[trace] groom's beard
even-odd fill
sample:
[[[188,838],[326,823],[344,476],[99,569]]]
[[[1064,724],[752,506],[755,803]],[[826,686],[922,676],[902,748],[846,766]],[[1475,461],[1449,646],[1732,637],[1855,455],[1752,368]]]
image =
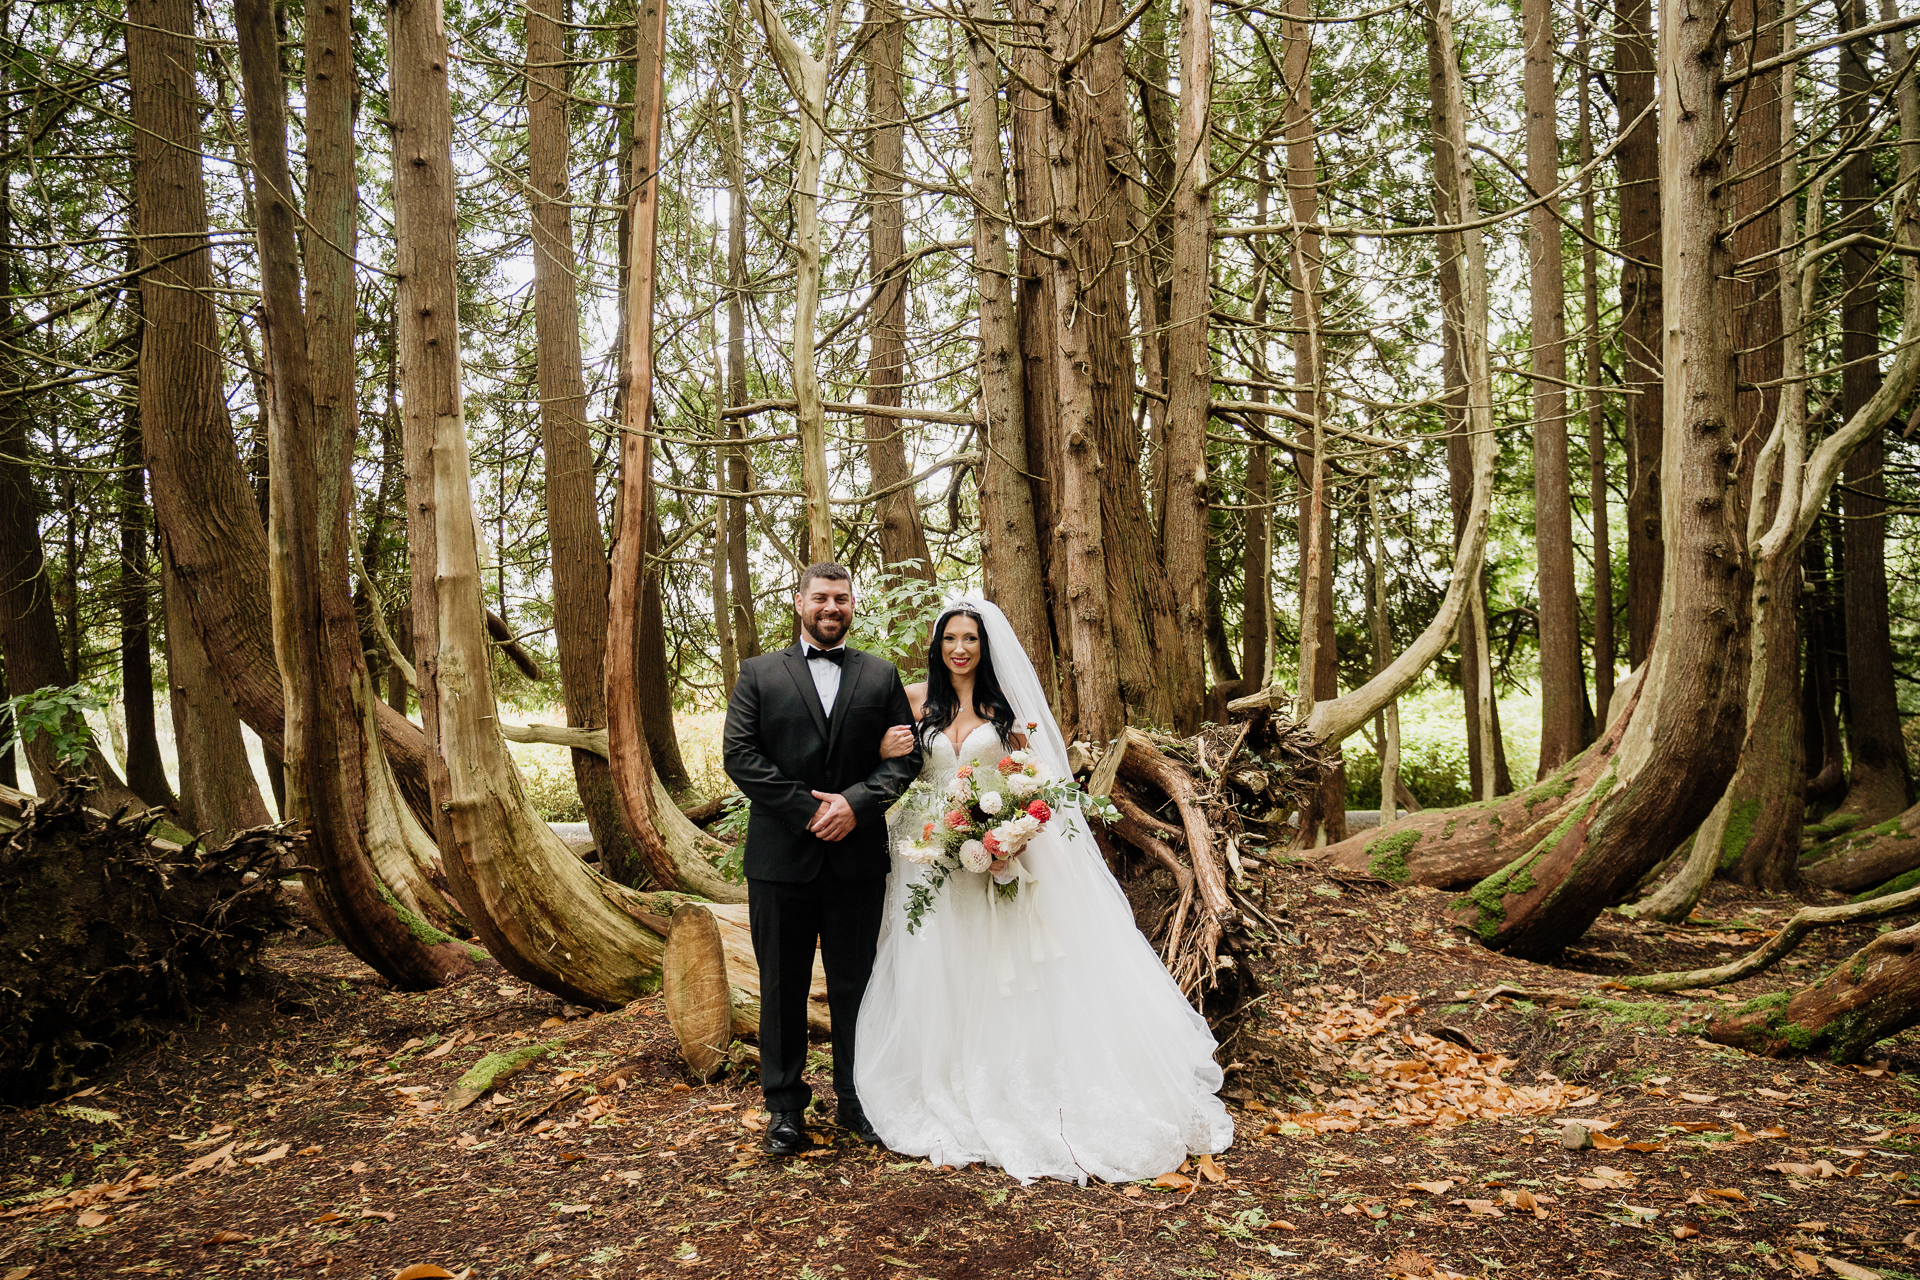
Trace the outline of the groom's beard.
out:
[[[822,647],[830,648],[839,645],[845,638],[850,628],[851,610],[846,610],[836,618],[825,617],[822,610],[802,615],[802,630]]]

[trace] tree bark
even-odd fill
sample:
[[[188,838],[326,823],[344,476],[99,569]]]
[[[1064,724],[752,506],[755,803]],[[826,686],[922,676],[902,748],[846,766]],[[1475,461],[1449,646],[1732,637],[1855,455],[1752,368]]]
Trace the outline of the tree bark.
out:
[[[1180,93],[1172,213],[1166,374],[1168,402],[1164,429],[1166,496],[1161,532],[1162,563],[1174,595],[1176,729],[1194,728],[1204,698],[1210,614],[1208,560],[1209,489],[1207,435],[1212,386],[1212,363],[1210,349],[1212,211],[1209,191],[1212,90],[1211,0],[1179,0]]]
[[[1747,677],[1749,566],[1732,469],[1738,454],[1732,434],[1734,354],[1725,322],[1731,264],[1721,229],[1726,142],[1721,64],[1725,39],[1724,12],[1700,0],[1662,0],[1661,100],[1689,105],[1662,118],[1663,271],[1666,286],[1665,415],[1685,428],[1666,434],[1661,470],[1667,550],[1657,638],[1629,711],[1574,767],[1598,752],[1613,758],[1597,783],[1562,801],[1556,828],[1456,903],[1455,914],[1493,948],[1527,956],[1555,955],[1655,865],[1711,810],[1733,772],[1744,730]]]
[[[1853,895],[1885,885],[1920,866],[1920,806],[1916,806],[1891,819],[1864,829],[1856,827],[1810,851],[1801,865],[1807,882],[1815,887]]]
[[[1027,449],[1024,381],[1014,300],[1015,281],[1008,245],[1008,200],[1000,136],[998,97],[999,55],[990,39],[993,0],[971,0],[975,23],[968,27],[968,109],[971,150],[971,191],[974,201],[975,279],[979,311],[982,464],[980,496],[983,579],[988,596],[1000,603],[1050,696],[1059,684],[1045,584],[1045,562],[1038,539]]]
[[[1885,441],[1877,428],[1847,462],[1843,495],[1845,555],[1846,719],[1851,784],[1840,809],[1872,824],[1907,809],[1915,797],[1902,731],[1891,641],[1886,564]],[[1878,248],[1856,243],[1840,253],[1845,293],[1841,300],[1842,415],[1852,419],[1880,388],[1880,283],[1875,270]],[[1864,145],[1845,162],[1840,174],[1840,234],[1861,232],[1876,236],[1874,158]],[[1840,47],[1838,83],[1842,130],[1866,128],[1872,82],[1867,66],[1873,41],[1851,41]],[[1865,0],[1837,0],[1844,30],[1867,24]]]
[[[1537,569],[1541,734],[1537,778],[1555,771],[1585,746],[1585,693],[1572,539],[1571,480],[1568,450],[1564,276],[1559,209],[1545,202],[1529,212],[1535,552]],[[1555,57],[1557,46],[1550,0],[1524,0],[1522,11],[1528,183],[1535,199],[1559,186],[1559,144],[1556,108]]]
[[[403,0],[389,9],[390,83],[400,358],[409,479],[410,544],[413,552],[415,623],[423,712],[438,750],[435,790],[445,822],[448,880],[490,953],[514,974],[568,999],[600,1006],[625,1004],[652,984],[662,940],[637,922],[641,898],[588,869],[531,810],[500,731],[484,622],[461,391],[455,248],[455,197],[443,8],[430,0]],[[651,823],[638,824],[622,777],[623,808],[643,847],[661,839]],[[645,750],[638,728],[622,743],[617,716],[609,729],[616,749]],[[624,528],[636,548],[644,528],[636,518]],[[615,707],[614,659],[609,662],[609,708]],[[643,819],[653,799],[648,789],[637,796]],[[629,404],[646,401],[644,385],[629,393]],[[649,34],[652,49],[661,47],[657,22]],[[658,74],[640,81],[658,95]]]
[[[748,398],[745,313],[747,287],[746,231],[749,215],[744,158],[744,110],[742,91],[745,76],[741,7],[737,0],[728,9],[727,69],[731,126],[726,139],[726,158],[729,184],[727,401],[730,406],[744,405]],[[735,644],[741,661],[761,653],[754,590],[749,559],[745,499],[724,500]],[[736,494],[750,490],[749,451],[744,445],[727,450],[728,487]],[[743,438],[742,419],[730,419],[730,434]]]
[[[164,563],[162,567],[169,694],[179,779],[179,815],[182,827],[217,847],[238,831],[268,824],[271,819],[257,783],[241,732],[240,719],[210,663],[186,611],[183,592]]]
[[[1789,995],[1765,997],[1709,1025],[1708,1038],[1771,1057],[1819,1052],[1836,1062],[1858,1062],[1878,1042],[1920,1022],[1920,924],[1880,936],[1831,971],[1824,979]]]
[[[1620,188],[1619,247],[1626,258],[1621,267],[1623,389],[1626,403],[1629,475],[1627,512],[1629,667],[1639,667],[1650,651],[1661,606],[1664,552],[1662,478],[1664,404],[1662,390],[1662,162],[1665,120],[1644,115],[1655,98],[1655,47],[1651,0],[1627,0],[1617,9],[1614,32],[1615,98],[1622,138],[1615,155]],[[1662,25],[1660,42],[1663,46],[1673,33]]]
[[[662,574],[657,558],[665,545],[657,513],[657,493],[651,482],[651,443],[648,439],[643,471],[646,494],[645,515],[646,551],[640,615],[636,639],[638,654],[635,686],[648,753],[657,780],[671,792],[682,792],[692,781],[681,754],[675,725],[673,695],[669,677]]]
[[[125,709],[127,748],[124,756],[128,785],[149,805],[173,808],[177,803],[163,767],[156,731],[149,598],[151,579],[147,554],[148,514],[145,499],[145,480],[137,405],[129,410],[119,449],[121,503],[120,510],[119,620],[122,697]]]
[[[791,360],[796,424],[801,440],[803,483],[808,520],[809,562],[831,561],[835,555],[829,501],[825,417],[819,390],[815,331],[821,281],[821,232],[818,213],[820,173],[828,107],[827,78],[834,61],[841,0],[831,0],[823,37],[823,57],[816,59],[800,47],[768,0],[748,0],[766,35],[769,51],[796,102],[799,119],[799,139],[793,176],[794,242],[796,256]]]
[[[311,851],[302,880],[330,932],[387,980],[407,990],[440,985],[472,968],[467,949],[405,915],[374,873],[368,839],[367,747],[361,738],[373,692],[362,659],[348,578],[348,487],[353,431],[352,299],[351,22],[344,2],[309,12],[308,84],[310,224],[321,233],[308,236],[312,332],[303,313],[293,188],[286,152],[285,89],[273,12],[265,0],[238,0],[235,15],[246,101],[262,293],[262,329],[271,384],[273,507],[281,569],[274,580],[275,633],[287,695],[288,815],[309,824]]]
[[[905,370],[906,311],[909,271],[905,263],[903,187],[905,126],[900,83],[906,24],[895,0],[876,0],[867,11],[866,66],[867,78],[869,263],[874,297],[870,305],[866,398],[868,405],[897,408],[902,405]],[[863,419],[872,491],[893,491],[874,505],[882,559],[888,571],[932,584],[937,580],[921,517],[907,448],[905,420],[871,413]]]
[[[567,59],[562,0],[530,0],[526,15],[529,184],[534,255],[534,322],[555,634],[567,724],[579,728],[601,728],[607,723],[603,648],[607,633],[609,574],[599,514],[594,445],[587,421],[571,218]],[[608,761],[598,754],[576,749],[571,753],[574,778],[604,872],[627,882],[635,869],[632,837],[621,816]]]
[[[1582,168],[1588,170],[1581,196],[1584,345],[1583,378],[1589,464],[1589,500],[1593,562],[1593,615],[1594,717],[1597,728],[1608,724],[1614,688],[1616,655],[1612,559],[1609,526],[1608,449],[1605,402],[1600,390],[1602,367],[1598,279],[1595,177],[1591,170],[1594,151],[1591,87],[1593,77],[1587,15],[1584,9],[1579,12],[1576,60],[1580,67],[1579,124],[1579,157]]]

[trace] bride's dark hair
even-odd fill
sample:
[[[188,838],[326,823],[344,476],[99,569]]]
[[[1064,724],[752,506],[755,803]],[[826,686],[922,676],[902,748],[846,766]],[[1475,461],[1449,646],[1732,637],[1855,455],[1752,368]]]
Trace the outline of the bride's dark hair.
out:
[[[980,635],[980,660],[976,669],[973,690],[973,711],[983,719],[993,724],[1002,742],[1010,744],[1014,730],[1014,714],[995,673],[984,621],[975,610],[962,607],[944,612],[937,621],[929,647],[927,689],[919,728],[923,739],[927,741],[951,725],[957,714],[959,701],[950,670],[942,659],[942,642],[948,622],[956,616],[974,620]]]

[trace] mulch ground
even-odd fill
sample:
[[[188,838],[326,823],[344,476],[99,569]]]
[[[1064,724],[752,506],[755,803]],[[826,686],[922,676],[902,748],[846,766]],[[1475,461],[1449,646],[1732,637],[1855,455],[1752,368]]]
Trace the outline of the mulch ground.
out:
[[[1865,1069],[1755,1058],[1700,1039],[1703,1021],[1732,1001],[1808,980],[1864,942],[1870,929],[1813,938],[1784,970],[1722,993],[1643,998],[1618,989],[1617,976],[1711,963],[1755,946],[1796,904],[1716,891],[1691,924],[1671,929],[1608,916],[1557,969],[1492,956],[1440,921],[1445,899],[1279,866],[1253,876],[1266,917],[1250,1009],[1225,1047],[1238,1137],[1228,1153],[1147,1185],[1018,1184],[991,1168],[948,1169],[857,1146],[823,1122],[814,1156],[778,1163],[757,1154],[758,1095],[750,1079],[690,1087],[656,998],[590,1017],[495,971],[433,993],[396,993],[338,947],[294,937],[273,949],[263,989],[102,1076],[86,1091],[0,1120],[0,1280],[133,1276],[496,1277],[941,1277],[1605,1276],[1614,1278],[1920,1274],[1920,1190],[1908,1181],[1920,1126],[1920,1051],[1904,1036]],[[562,1046],[487,1099],[456,1113],[440,1107],[449,1086],[482,1055],[555,1040]],[[1575,1119],[1594,1130],[1595,1149],[1566,1149],[1562,1129]]]

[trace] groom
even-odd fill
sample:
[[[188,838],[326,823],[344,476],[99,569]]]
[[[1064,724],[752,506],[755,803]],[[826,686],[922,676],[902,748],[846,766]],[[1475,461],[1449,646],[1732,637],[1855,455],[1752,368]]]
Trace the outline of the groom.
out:
[[[878,752],[890,726],[913,723],[910,705],[895,667],[882,659],[845,646],[855,606],[850,572],[836,563],[820,563],[803,571],[795,599],[802,640],[791,648],[744,661],[730,701],[724,733],[725,770],[751,804],[744,856],[751,932],[761,983],[760,1049],[762,1090],[771,1117],[762,1149],[773,1155],[793,1155],[810,1148],[802,1117],[812,1093],[802,1075],[807,1047],[806,1005],[816,941],[822,956],[829,993],[838,1123],[866,1143],[879,1144],[854,1089],[855,1025],[874,961],[889,868],[885,811],[920,772],[920,751],[884,762]]]

